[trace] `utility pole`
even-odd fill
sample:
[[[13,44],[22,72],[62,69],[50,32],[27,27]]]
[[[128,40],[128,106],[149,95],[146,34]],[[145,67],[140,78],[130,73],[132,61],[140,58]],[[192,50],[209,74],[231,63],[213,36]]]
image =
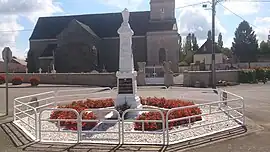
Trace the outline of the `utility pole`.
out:
[[[216,0],[212,0],[212,67],[211,65],[212,69],[212,88],[215,89],[216,89],[216,76],[215,61],[215,22],[216,6]]]

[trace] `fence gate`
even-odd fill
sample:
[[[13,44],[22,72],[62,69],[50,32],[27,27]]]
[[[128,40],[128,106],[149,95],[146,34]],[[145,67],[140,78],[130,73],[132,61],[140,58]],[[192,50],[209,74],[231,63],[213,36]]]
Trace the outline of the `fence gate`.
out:
[[[164,85],[164,73],[163,66],[148,66],[144,68],[146,69],[145,70],[146,78],[145,77],[146,84]]]

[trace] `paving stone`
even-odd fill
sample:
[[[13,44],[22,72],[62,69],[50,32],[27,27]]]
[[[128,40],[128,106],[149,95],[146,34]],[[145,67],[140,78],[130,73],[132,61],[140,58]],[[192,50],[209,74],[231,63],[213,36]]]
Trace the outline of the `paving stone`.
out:
[[[24,144],[12,133],[8,134],[8,135],[17,147],[21,146]]]
[[[139,147],[132,146],[128,146],[124,145],[120,147],[119,150],[125,150],[136,151],[140,149],[142,147],[138,146]]]
[[[5,125],[7,124],[3,124],[2,127],[3,128],[5,132],[10,133],[11,133],[11,131],[8,127],[8,126]]]
[[[67,151],[71,152],[88,152],[90,150],[88,149],[71,149]]]
[[[163,148],[161,147],[142,147],[138,150],[143,151],[159,151]]]
[[[39,143],[31,145],[31,147],[38,148],[47,148],[53,145],[46,144]]]

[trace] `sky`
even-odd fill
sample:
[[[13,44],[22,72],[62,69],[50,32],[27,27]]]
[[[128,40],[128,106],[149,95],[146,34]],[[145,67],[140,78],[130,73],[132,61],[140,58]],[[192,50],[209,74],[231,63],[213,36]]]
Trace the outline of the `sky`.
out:
[[[106,13],[111,12],[121,12],[124,8],[128,8],[131,11],[141,11],[150,10],[150,0],[0,0],[0,48],[3,48],[7,46],[11,48],[13,55],[21,58],[25,58],[29,49],[29,38],[32,33],[38,18],[38,17],[49,16],[73,15],[82,14]],[[231,47],[235,30],[241,21],[245,20],[248,21],[255,31],[259,41],[267,40],[270,29],[270,0],[220,0],[221,2],[217,4],[216,27],[216,35],[222,33],[225,47]],[[207,2],[209,0],[176,0],[176,18],[178,22],[178,27],[180,35],[184,38],[188,33],[193,32],[196,36],[200,45],[204,42],[207,37],[207,31],[211,29],[211,4]],[[201,2],[205,2],[207,3],[207,8],[203,8]]]

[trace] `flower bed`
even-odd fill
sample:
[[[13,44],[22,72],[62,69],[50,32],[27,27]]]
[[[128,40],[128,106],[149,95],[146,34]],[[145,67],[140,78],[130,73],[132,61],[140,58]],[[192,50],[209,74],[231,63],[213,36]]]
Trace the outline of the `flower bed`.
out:
[[[1,75],[0,76],[0,84],[4,84],[5,82],[5,76]]]
[[[23,82],[23,77],[17,76],[16,76],[12,78],[12,85],[21,85]]]
[[[170,100],[163,98],[150,98],[142,99],[141,97],[141,101],[143,105],[154,106],[161,108],[168,109],[163,111],[164,117],[165,119],[167,113],[169,109],[180,107],[190,106],[195,105],[193,102],[189,102],[176,99],[177,100],[170,99]],[[181,110],[177,110],[169,114],[169,120],[191,116],[199,115],[201,114],[201,110],[197,107],[192,107],[194,108],[188,108]],[[147,112],[149,113],[144,113],[140,115],[137,119],[138,120],[162,120],[162,115],[158,112]],[[144,125],[144,130],[149,131],[159,130],[162,129],[162,123],[158,122],[145,122]],[[189,123],[188,119],[172,122],[169,123],[169,128],[174,127],[172,126],[177,126]],[[140,122],[136,122],[134,128],[136,130],[142,130],[142,123]],[[190,122],[193,123],[193,122],[202,120],[202,116],[196,116],[198,117],[191,118]]]
[[[83,110],[95,108],[99,108],[112,107],[113,105],[113,99],[95,100],[87,99],[86,101],[82,101],[72,102],[71,104],[62,106],[58,106],[57,108],[70,108],[75,110],[80,114]],[[70,111],[55,111],[50,115],[50,119],[76,119],[76,115],[74,112]],[[77,130],[77,123],[74,121],[61,121],[59,125],[65,129],[72,130]],[[83,122],[82,124],[82,128],[83,130],[87,130],[91,129],[97,125],[97,123],[95,122]],[[85,120],[94,120],[97,118],[94,114],[93,112],[87,112],[83,114],[82,119]]]
[[[31,86],[38,86],[40,83],[40,78],[38,77],[32,76],[34,77],[30,77],[29,81],[30,81]]]
[[[141,98],[141,102],[143,105],[152,106],[160,108],[164,108],[163,113],[165,119],[167,113],[169,109],[180,107],[190,106],[195,105],[193,102],[189,102],[176,99],[176,100],[171,99],[159,98],[144,98],[146,99]],[[58,108],[69,108],[74,109],[80,114],[83,110],[88,109],[100,108],[113,107],[114,103],[113,99],[94,100],[88,99],[84,101],[71,102],[71,104],[63,106],[58,106]],[[188,108],[181,110],[177,110],[173,112],[169,115],[169,120],[186,117],[191,116],[200,115],[201,111],[197,106],[192,108]],[[75,113],[70,111],[55,111],[50,115],[50,119],[76,119]],[[162,120],[162,115],[158,112],[146,112],[148,113],[143,113],[137,117],[137,120]],[[162,129],[162,123],[158,122],[144,122],[144,131],[151,131],[158,130]],[[59,125],[65,129],[77,130],[77,123],[74,121],[61,121]],[[98,119],[93,112],[87,112],[83,114],[82,119],[87,120],[93,120]],[[91,129],[98,124],[95,122],[82,122],[82,129],[87,130]],[[182,120],[169,123],[169,128],[172,128],[173,126],[177,126],[188,123],[189,119]],[[134,130],[142,130],[142,122],[134,122]],[[190,120],[192,124],[192,122],[203,120],[201,116],[196,116]]]

